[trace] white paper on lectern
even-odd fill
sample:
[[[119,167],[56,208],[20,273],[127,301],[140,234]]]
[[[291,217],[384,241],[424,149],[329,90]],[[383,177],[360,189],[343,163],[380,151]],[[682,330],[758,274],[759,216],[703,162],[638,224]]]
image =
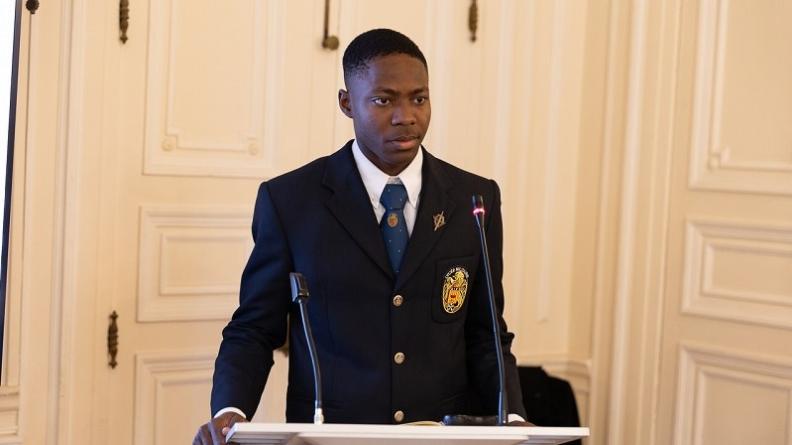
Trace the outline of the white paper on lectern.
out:
[[[273,445],[447,445],[505,445],[560,444],[590,435],[587,427],[512,427],[476,426],[435,426],[389,425],[329,424],[320,425],[291,423],[283,424],[259,423],[236,423],[229,434],[227,439],[239,444],[252,445],[262,444]]]

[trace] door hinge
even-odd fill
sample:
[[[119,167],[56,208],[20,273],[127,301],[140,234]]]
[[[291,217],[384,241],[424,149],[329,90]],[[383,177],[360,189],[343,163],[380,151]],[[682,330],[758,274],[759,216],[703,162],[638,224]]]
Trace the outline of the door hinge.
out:
[[[114,369],[117,365],[116,357],[118,350],[118,328],[117,321],[118,315],[115,310],[109,315],[110,321],[107,334],[107,344],[109,360],[108,365]]]
[[[129,4],[129,0],[120,0],[119,7],[119,38],[123,45],[128,41],[127,32],[129,26],[129,11],[130,13]]]
[[[471,0],[471,4],[468,11],[468,28],[471,34],[470,39],[471,42],[476,42],[477,39],[476,34],[478,26],[478,6],[476,0]]]
[[[32,14],[35,14],[38,9],[40,4],[38,0],[27,0],[25,4],[26,9]]]
[[[336,50],[339,46],[339,41],[338,37],[329,34],[329,24],[330,4],[330,0],[325,0],[324,23],[324,28],[322,42],[321,41],[322,48],[329,50]]]

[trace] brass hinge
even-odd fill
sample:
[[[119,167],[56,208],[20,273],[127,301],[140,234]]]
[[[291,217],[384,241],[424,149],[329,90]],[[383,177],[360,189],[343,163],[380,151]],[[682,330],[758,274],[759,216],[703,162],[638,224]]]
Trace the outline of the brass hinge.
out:
[[[471,0],[471,4],[469,8],[468,15],[468,27],[471,34],[470,39],[471,42],[475,42],[477,39],[476,34],[478,26],[478,6],[476,0]]]
[[[324,28],[322,42],[321,41],[322,48],[329,50],[336,50],[339,46],[339,41],[338,37],[329,34],[329,16],[330,4],[329,0],[325,0],[324,23]]]
[[[127,32],[129,26],[129,0],[120,0],[119,7],[119,38],[123,45],[128,41]]]
[[[110,321],[107,336],[107,342],[109,361],[108,363],[110,367],[114,369],[117,365],[116,357],[118,350],[118,328],[117,321],[118,315],[115,310],[109,315]]]
[[[28,11],[32,14],[35,14],[38,9],[40,4],[38,0],[27,0],[25,6]]]

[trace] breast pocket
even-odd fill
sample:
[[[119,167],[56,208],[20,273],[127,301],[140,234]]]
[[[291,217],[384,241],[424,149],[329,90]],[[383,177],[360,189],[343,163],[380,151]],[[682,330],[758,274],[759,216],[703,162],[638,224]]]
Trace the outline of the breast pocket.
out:
[[[437,262],[435,283],[431,306],[433,320],[442,323],[448,323],[464,319],[472,292],[478,264],[478,255],[441,260]]]

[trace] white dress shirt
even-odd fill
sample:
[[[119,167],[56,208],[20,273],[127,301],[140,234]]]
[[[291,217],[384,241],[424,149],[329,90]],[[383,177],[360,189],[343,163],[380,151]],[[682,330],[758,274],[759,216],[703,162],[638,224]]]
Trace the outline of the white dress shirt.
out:
[[[380,203],[380,198],[385,186],[389,184],[403,184],[407,190],[408,199],[403,210],[405,221],[409,234],[411,234],[415,223],[422,184],[422,174],[423,156],[422,149],[419,149],[414,159],[398,176],[392,177],[383,172],[363,154],[355,139],[352,145],[354,159],[373,208],[378,225],[387,209]]]

